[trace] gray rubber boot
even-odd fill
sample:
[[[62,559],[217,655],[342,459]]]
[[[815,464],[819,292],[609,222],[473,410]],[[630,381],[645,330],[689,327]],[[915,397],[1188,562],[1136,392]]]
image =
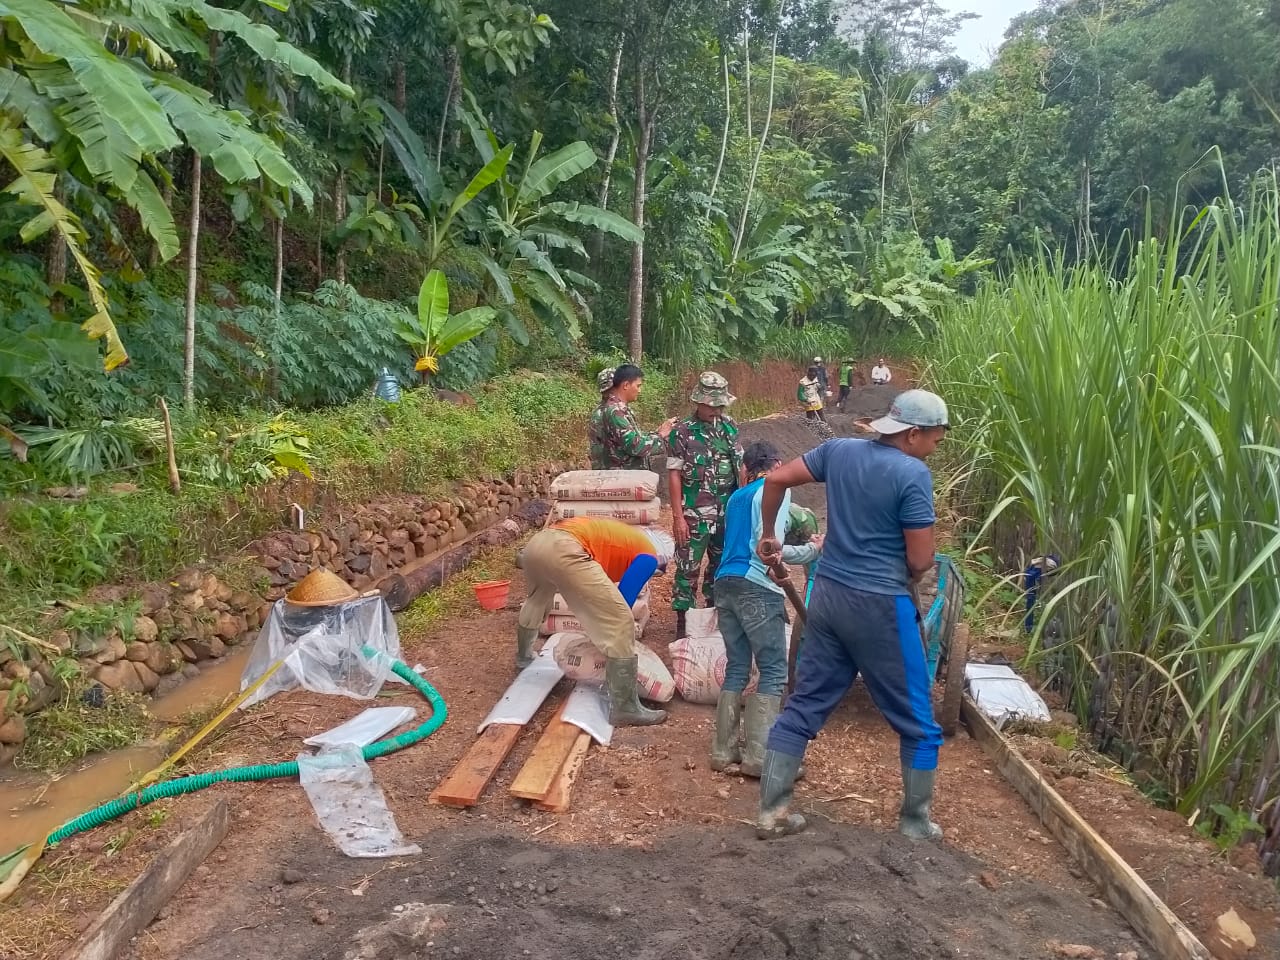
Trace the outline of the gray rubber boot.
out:
[[[903,787],[903,799],[900,813],[899,832],[914,840],[938,840],[943,838],[943,830],[929,818],[934,788],[936,770],[917,770],[904,765],[902,769]]]
[[[662,723],[667,717],[666,710],[652,710],[640,705],[637,688],[637,672],[638,658],[634,656],[627,658],[608,658],[606,666],[606,683],[610,706],[610,721],[614,726],[651,725]]]
[[[774,839],[794,834],[804,830],[807,824],[803,815],[789,813],[788,809],[792,800],[795,780],[802,764],[802,757],[797,757],[774,750],[766,750],[760,781],[761,789],[760,809],[756,832],[759,839]]]
[[[538,628],[529,628],[517,627],[517,641],[516,664],[518,670],[522,670],[533,661],[533,645],[538,636]]]
[[[742,755],[738,745],[739,726],[743,711],[741,693],[721,691],[717,703],[715,732],[710,761],[711,770],[723,771],[728,767],[741,761]]]

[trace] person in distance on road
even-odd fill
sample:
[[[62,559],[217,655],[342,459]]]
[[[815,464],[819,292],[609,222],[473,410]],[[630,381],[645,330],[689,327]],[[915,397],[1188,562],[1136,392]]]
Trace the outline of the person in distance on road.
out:
[[[881,357],[873,368],[871,374],[871,380],[874,385],[885,385],[892,381],[892,374],[886,363],[885,359]]]
[[[796,395],[805,412],[806,419],[826,421],[824,409],[823,390],[821,381],[818,375],[819,371],[817,367],[811,366],[808,370],[806,376],[800,380]]]
[[[839,380],[839,392],[837,404],[837,409],[843,412],[851,391],[854,376],[855,362],[852,358],[847,358],[840,371]]]
[[[943,439],[950,425],[943,398],[924,390],[909,390],[895,398],[887,415],[872,422],[876,439],[833,439],[766,475],[761,505],[763,530],[773,531],[787,490],[813,482],[826,483],[828,529],[809,606],[794,690],[769,735],[762,775],[757,836],[769,839],[798,832],[806,826],[804,817],[789,812],[795,781],[807,747],[860,674],[880,711],[899,736],[904,795],[900,809],[899,832],[914,839],[939,839],[943,831],[929,818],[942,731],[932,716],[931,689],[918,618],[909,587],[935,565],[933,478],[924,461]],[[757,551],[767,565],[775,564],[782,549],[778,537],[762,536]]]

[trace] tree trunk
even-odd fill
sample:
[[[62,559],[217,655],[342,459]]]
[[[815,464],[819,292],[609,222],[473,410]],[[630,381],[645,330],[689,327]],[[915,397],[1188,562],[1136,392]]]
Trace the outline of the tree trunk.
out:
[[[636,153],[633,201],[633,222],[643,230],[647,187],[647,163],[652,139],[653,119],[647,104],[644,78],[643,63],[637,69],[635,87],[635,104],[640,130]],[[630,359],[638,364],[642,356],[643,348],[643,308],[645,287],[644,262],[644,239],[633,246],[629,295],[628,339]]]
[[[725,103],[725,114],[721,146],[718,160],[709,194],[707,207],[704,217],[709,217],[725,160],[730,129],[731,111],[729,72],[727,53],[723,53],[722,57]]]
[[[274,237],[275,255],[274,286],[274,304],[275,312],[278,318],[281,309],[282,297],[282,285],[284,261],[283,233],[284,217],[278,217],[275,223]]]
[[[194,377],[197,285],[198,281],[198,252],[201,211],[201,185],[202,163],[200,153],[193,152],[191,175],[190,212],[185,319],[183,397],[185,409],[190,410],[194,408]]]
[[[617,89],[625,40],[625,31],[619,37],[611,69],[609,81],[609,114],[612,132],[604,163],[602,180],[599,196],[599,206],[603,209],[608,209],[608,203],[612,169],[620,140],[621,130],[618,117]],[[603,256],[604,232],[598,231],[595,238],[593,259],[598,262]]]
[[[753,140],[751,70],[750,47],[750,28],[748,22],[744,27],[744,42],[745,86],[745,119],[748,140]]]
[[[393,77],[394,87],[393,98],[396,109],[403,115],[406,109],[407,100],[406,83],[406,70],[404,60],[398,57],[393,63]]]
[[[772,118],[777,60],[776,48],[787,1],[782,0],[778,12],[779,21],[774,34],[772,47],[767,114],[759,144],[752,165],[747,185],[739,226],[732,253],[732,261],[736,260],[743,244],[755,180],[757,175],[760,160],[766,145]]]
[[[436,162],[437,170],[441,168],[444,141],[451,107],[454,103],[460,72],[460,59],[455,47],[451,46],[445,50],[446,67],[449,73],[449,78],[444,101],[438,134]]]
[[[336,178],[334,199],[335,207],[335,229],[340,228],[347,214],[346,191],[346,173],[344,169],[340,169]],[[346,267],[345,242],[338,242],[335,257],[335,279],[340,283],[346,283]]]
[[[60,286],[66,282],[67,262],[67,247],[60,231],[52,230],[49,234],[50,239],[47,246],[46,279],[49,286],[54,287]],[[55,181],[54,196],[59,202],[65,203],[66,199],[65,189],[61,179]]]

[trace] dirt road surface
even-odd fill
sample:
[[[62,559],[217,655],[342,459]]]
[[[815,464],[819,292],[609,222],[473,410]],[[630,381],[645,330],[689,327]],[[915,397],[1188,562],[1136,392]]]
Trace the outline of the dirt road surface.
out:
[[[425,850],[423,856],[388,861],[346,859],[323,834],[297,782],[282,781],[218,788],[163,805],[166,821],[151,808],[64,844],[54,857],[104,875],[121,872],[221,796],[234,805],[232,833],[131,948],[132,960],[237,960],[241,958],[399,960],[541,958],[886,958],[1152,958],[1137,937],[1099,897],[963,730],[942,749],[935,816],[947,833],[943,844],[910,844],[894,832],[901,789],[896,738],[858,687],[808,752],[808,777],[797,787],[796,804],[814,823],[809,832],[774,844],[756,841],[750,826],[758,800],[757,782],[707,768],[714,708],[675,700],[662,727],[619,729],[610,748],[592,747],[565,815],[538,812],[508,794],[509,785],[570,686],[562,680],[474,809],[457,811],[429,804],[427,797],[476,737],[476,727],[513,677],[514,629],[524,586],[515,570],[508,608],[488,614],[477,607],[426,630],[402,631],[405,662],[419,664],[449,704],[449,721],[425,743],[374,762],[371,767],[403,832]],[[198,769],[294,759],[303,738],[355,715],[364,704],[303,693],[274,698],[237,722]],[[1259,935],[1258,953],[1213,941],[1219,958],[1263,957],[1275,916],[1261,879],[1202,854],[1161,891],[1180,913],[1193,906],[1207,944],[1217,915],[1235,905]],[[744,425],[744,440],[770,439],[788,455],[800,454],[817,439],[796,417],[774,417]],[[674,623],[667,578],[655,582],[646,644],[666,659]],[[851,418],[884,412],[892,392],[856,390],[849,414],[830,416],[839,433],[852,432]],[[63,910],[71,933],[93,919],[83,902],[67,897]],[[380,702],[415,707],[425,716],[417,695],[396,686]],[[822,509],[821,488],[801,491],[798,501]],[[1085,779],[1092,792],[1120,789],[1108,779]]]

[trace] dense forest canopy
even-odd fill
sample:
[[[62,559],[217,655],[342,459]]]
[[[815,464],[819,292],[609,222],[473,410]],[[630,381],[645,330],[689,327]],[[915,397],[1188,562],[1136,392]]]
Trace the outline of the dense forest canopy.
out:
[[[1275,0],[1048,0],[1013,22],[990,68],[971,70],[949,43],[963,17],[929,0],[544,0],[300,0],[219,6],[206,0],[0,0],[0,162],[6,187],[0,206],[0,423],[74,425],[128,415],[164,396],[208,403],[322,405],[363,393],[384,365],[407,383],[433,373],[458,386],[517,365],[541,366],[590,351],[655,355],[686,365],[759,351],[783,330],[838,328],[859,344],[929,331],[941,306],[1045,244],[1074,261],[1115,249],[1130,230],[1163,230],[1180,208],[1239,191],[1275,161],[1280,121],[1280,3]],[[483,306],[445,336],[415,309],[424,275],[440,270],[460,312]]]

